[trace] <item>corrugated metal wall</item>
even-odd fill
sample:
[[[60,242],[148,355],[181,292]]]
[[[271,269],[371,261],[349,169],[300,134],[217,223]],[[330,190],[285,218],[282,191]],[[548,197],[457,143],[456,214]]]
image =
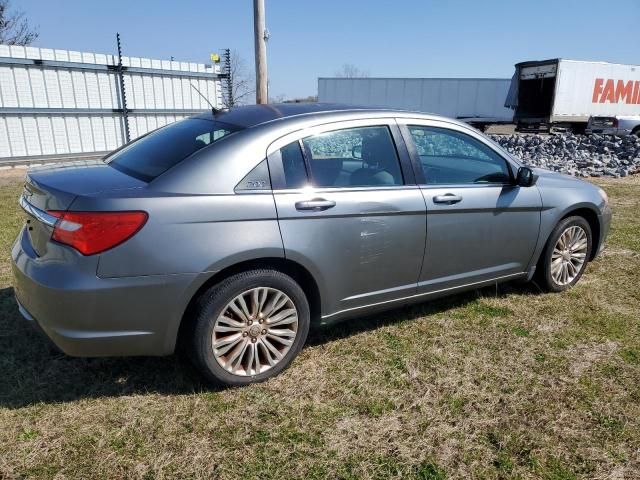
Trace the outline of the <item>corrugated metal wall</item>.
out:
[[[52,49],[0,45],[0,162],[29,157],[84,154],[109,151],[123,144],[124,134],[117,70],[117,56]],[[130,134],[133,139],[151,130],[209,108],[207,104],[191,86],[192,83],[218,108],[222,103],[219,66],[143,58],[123,57],[125,91],[129,113]]]
[[[397,108],[433,113],[455,118],[490,117],[498,121],[511,121],[513,117],[512,110],[504,106],[511,79],[467,78],[318,78],[318,97],[320,102],[339,103]]]

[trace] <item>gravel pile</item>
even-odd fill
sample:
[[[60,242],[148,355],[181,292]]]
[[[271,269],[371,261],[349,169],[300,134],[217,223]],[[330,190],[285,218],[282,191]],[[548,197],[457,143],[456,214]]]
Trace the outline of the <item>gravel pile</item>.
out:
[[[625,177],[631,174],[640,173],[640,137],[633,135],[623,137],[596,135],[584,135],[566,134],[556,135],[514,134],[512,135],[488,135],[495,141],[512,154],[530,165],[582,177],[598,177],[602,176],[617,177]]]

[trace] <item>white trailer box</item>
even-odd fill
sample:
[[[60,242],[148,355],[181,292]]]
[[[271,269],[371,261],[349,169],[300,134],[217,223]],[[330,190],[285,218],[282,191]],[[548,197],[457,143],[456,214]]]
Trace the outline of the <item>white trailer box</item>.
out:
[[[520,128],[525,129],[563,125],[571,127],[575,130],[583,130],[591,116],[640,115],[640,66],[598,62],[553,59],[541,61],[524,62],[517,64],[507,102],[515,111],[514,117]]]
[[[505,106],[505,101],[510,85],[510,79],[478,78],[318,78],[318,100],[322,102],[387,107],[412,110],[433,113],[455,118],[465,119],[473,123],[487,123],[512,122],[513,111]]]

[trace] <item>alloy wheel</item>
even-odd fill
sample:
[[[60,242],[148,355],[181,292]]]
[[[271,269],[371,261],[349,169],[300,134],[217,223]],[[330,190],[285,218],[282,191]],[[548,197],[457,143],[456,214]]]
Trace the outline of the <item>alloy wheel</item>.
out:
[[[261,374],[278,364],[290,350],[297,335],[298,327],[298,312],[292,300],[283,292],[277,289],[268,287],[258,287],[247,290],[233,298],[224,308],[214,324],[212,336],[212,350],[217,363],[229,373],[240,376],[249,376]]]
[[[554,282],[558,285],[562,286],[570,284],[579,274],[586,260],[588,245],[587,234],[584,229],[579,226],[573,225],[564,230],[558,239],[552,253],[551,264],[551,275]]]

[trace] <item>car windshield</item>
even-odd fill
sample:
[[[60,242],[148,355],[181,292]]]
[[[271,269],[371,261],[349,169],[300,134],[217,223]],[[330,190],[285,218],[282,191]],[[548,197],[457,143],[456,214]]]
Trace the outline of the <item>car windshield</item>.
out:
[[[199,150],[241,129],[240,127],[212,120],[196,118],[189,118],[163,127],[146,135],[117,151],[105,159],[106,163],[126,174],[147,182],[151,181]]]

